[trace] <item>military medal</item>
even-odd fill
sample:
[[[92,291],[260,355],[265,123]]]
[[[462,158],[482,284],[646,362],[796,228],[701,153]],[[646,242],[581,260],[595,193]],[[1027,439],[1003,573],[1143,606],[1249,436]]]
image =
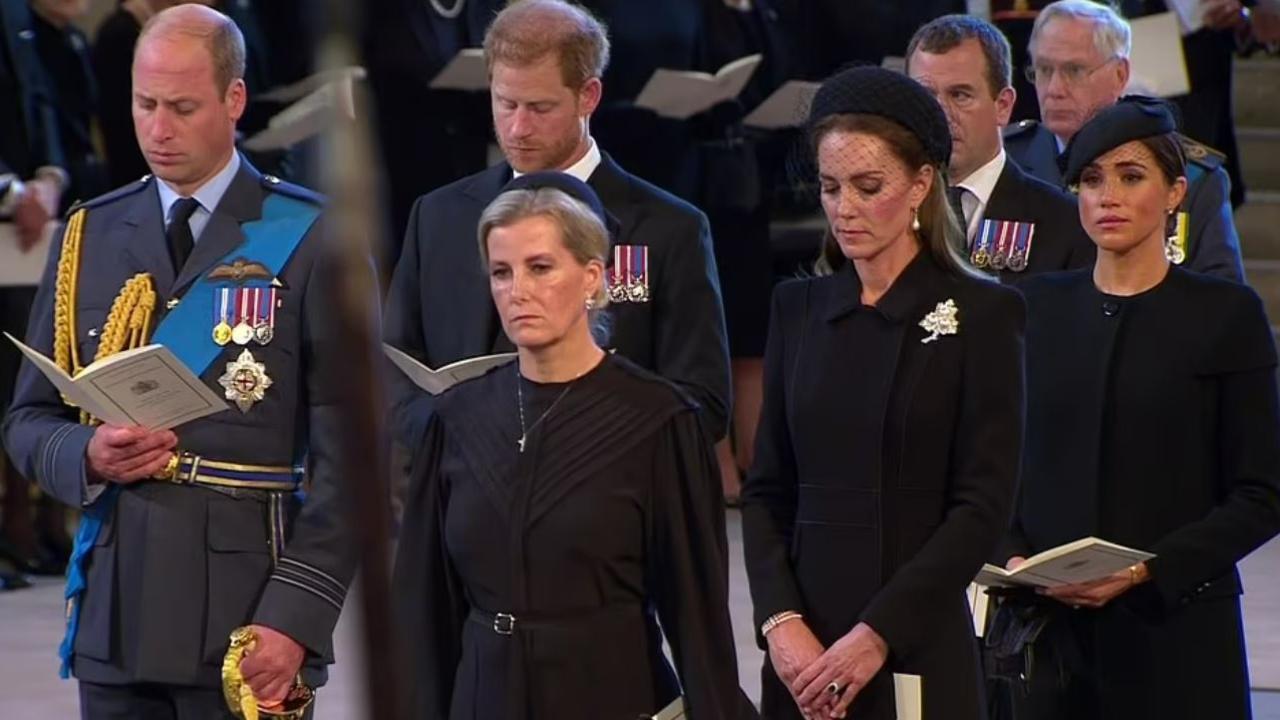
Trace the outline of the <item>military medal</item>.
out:
[[[1015,224],[1013,247],[1009,260],[1008,269],[1015,272],[1020,272],[1026,269],[1035,229],[1034,223],[1026,222],[1017,222]]]
[[[237,359],[228,363],[225,371],[218,381],[225,391],[225,398],[234,402],[242,413],[247,413],[254,404],[264,399],[266,389],[272,385],[272,379],[267,375],[264,363],[257,362],[249,350],[245,348]]]
[[[628,291],[630,302],[649,302],[648,261],[648,246],[628,246],[630,258],[628,268],[631,273],[628,282]]]
[[[627,286],[627,279],[629,275],[629,255],[626,251],[627,246],[615,245],[614,250],[614,262],[608,273],[608,293],[611,302],[619,303],[626,302],[629,296],[629,290]]]
[[[1173,233],[1167,238],[1165,249],[1166,258],[1175,265],[1180,265],[1185,262],[1187,255],[1187,247],[1189,216],[1187,212],[1178,212],[1176,216],[1176,223]]]
[[[250,320],[250,294],[247,288],[240,287],[235,289],[235,304],[237,309],[234,326],[232,330],[232,339],[237,345],[244,346],[251,342],[254,336],[253,327]]]
[[[1012,243],[1010,223],[1004,222],[998,223],[998,230],[996,234],[995,247],[989,262],[990,267],[998,271],[1002,270],[1006,267],[1008,260],[1008,254]]]
[[[998,222],[990,220],[983,220],[979,227],[970,257],[970,261],[973,266],[980,269],[984,269],[988,266],[990,259],[990,249],[998,229]]]
[[[216,321],[212,331],[212,338],[216,345],[223,346],[227,345],[232,339],[232,329],[228,321],[230,310],[230,288],[216,288],[215,307],[217,314]]]
[[[274,339],[274,332],[276,297],[276,288],[253,288],[255,313],[253,320],[254,340],[260,345],[267,345]]]

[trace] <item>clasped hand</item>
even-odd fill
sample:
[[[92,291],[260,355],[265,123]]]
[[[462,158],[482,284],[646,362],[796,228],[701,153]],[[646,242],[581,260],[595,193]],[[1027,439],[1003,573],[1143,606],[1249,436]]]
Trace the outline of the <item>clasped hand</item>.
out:
[[[787,687],[804,717],[809,720],[824,718],[844,718],[857,695],[885,664],[888,652],[887,643],[869,626],[861,622],[826,650],[803,620],[794,620],[775,627],[767,637],[770,660],[778,676]],[[837,689],[832,693],[833,682]]]
[[[177,437],[171,430],[152,431],[139,427],[124,427],[103,424],[97,427],[88,445],[86,459],[91,481],[96,480],[122,484],[128,484],[153,477],[167,466],[177,443]]]

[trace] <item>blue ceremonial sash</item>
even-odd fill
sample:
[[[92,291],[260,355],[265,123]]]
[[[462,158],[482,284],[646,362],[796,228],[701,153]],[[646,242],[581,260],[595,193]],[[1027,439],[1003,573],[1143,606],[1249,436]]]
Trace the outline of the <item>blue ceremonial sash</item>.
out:
[[[273,193],[263,202],[263,216],[259,219],[240,226],[247,240],[222,260],[225,265],[240,256],[265,265],[274,278],[278,276],[320,214],[321,209],[313,204],[282,195]],[[164,345],[198,377],[206,371],[223,349],[214,343],[209,332],[208,320],[212,313],[215,294],[212,287],[219,282],[203,276],[193,284],[179,304],[169,312],[156,328],[150,343]],[[85,563],[103,523],[113,511],[119,486],[112,482],[92,505],[83,508],[67,570],[67,579],[64,595],[67,602],[67,628],[58,652],[61,660],[60,677],[69,678],[80,611],[80,602],[86,587]]]

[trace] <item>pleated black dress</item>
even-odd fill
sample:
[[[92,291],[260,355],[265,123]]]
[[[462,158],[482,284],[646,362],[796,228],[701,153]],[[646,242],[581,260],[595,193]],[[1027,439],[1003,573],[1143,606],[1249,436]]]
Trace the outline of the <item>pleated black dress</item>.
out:
[[[742,717],[744,699],[739,689],[727,600],[726,534],[717,474],[694,408],[672,385],[612,354],[571,386],[523,381],[526,426],[532,427],[524,453],[518,450],[517,369],[511,363],[441,395],[423,446],[418,449],[395,573],[399,629],[409,649],[406,679],[414,689],[410,718],[461,720],[631,720],[656,713],[684,691],[692,720]],[[671,646],[676,673],[664,658],[659,620]]]

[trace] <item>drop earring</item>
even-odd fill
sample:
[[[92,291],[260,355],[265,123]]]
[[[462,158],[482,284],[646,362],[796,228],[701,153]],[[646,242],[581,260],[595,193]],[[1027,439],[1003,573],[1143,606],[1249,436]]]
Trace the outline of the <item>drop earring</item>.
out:
[[[918,209],[913,207],[912,211],[913,215],[913,219],[911,224],[911,228],[913,231],[918,233],[921,229],[921,225],[919,219]]]

